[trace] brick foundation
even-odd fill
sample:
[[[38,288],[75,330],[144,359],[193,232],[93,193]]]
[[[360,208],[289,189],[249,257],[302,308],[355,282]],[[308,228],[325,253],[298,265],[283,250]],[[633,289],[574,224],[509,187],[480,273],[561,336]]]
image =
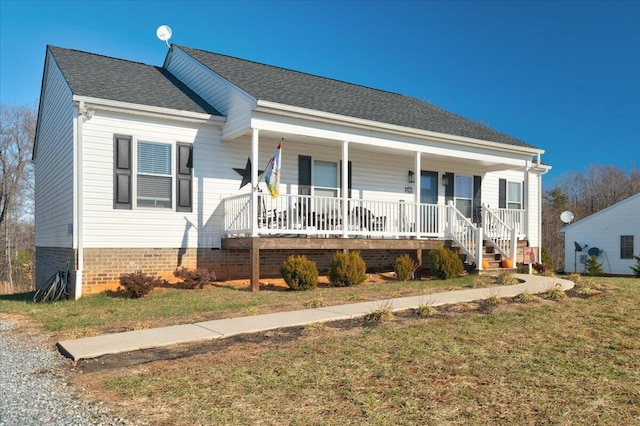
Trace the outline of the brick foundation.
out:
[[[173,273],[176,268],[185,267],[190,269],[205,268],[214,271],[219,280],[243,279],[251,277],[250,250],[225,250],[204,248],[194,249],[160,248],[84,248],[83,295],[116,289],[122,274],[140,271],[160,277],[172,282],[176,280]],[[320,250],[282,249],[278,250],[262,249],[260,253],[260,276],[266,278],[279,277],[281,264],[290,255],[304,255],[315,262],[321,275],[326,273],[335,250]],[[41,286],[57,271],[65,267],[67,259],[71,259],[69,283],[71,292],[74,288],[77,257],[75,249],[38,247],[36,251],[36,275],[37,285]],[[360,251],[369,271],[393,269],[395,259],[403,254],[408,254],[415,260],[415,250],[391,250],[371,249]],[[428,249],[423,252],[423,261],[425,268],[429,267]],[[522,247],[519,246],[518,258],[521,259]]]

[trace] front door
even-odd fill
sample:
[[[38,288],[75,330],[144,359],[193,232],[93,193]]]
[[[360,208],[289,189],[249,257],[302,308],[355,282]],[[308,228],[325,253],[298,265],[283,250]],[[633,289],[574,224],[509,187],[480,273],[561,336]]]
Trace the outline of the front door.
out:
[[[420,178],[420,202],[423,204],[437,204],[438,192],[438,176],[437,172],[427,171],[422,170]]]

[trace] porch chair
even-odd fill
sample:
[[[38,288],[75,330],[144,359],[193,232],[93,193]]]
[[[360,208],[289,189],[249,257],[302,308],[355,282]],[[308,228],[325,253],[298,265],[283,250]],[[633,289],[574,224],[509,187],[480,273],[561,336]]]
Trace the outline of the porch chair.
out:
[[[369,209],[361,207],[354,207],[354,215],[356,219],[358,225],[361,229],[365,229],[371,231],[384,231],[386,226],[386,216],[377,216],[372,213]]]

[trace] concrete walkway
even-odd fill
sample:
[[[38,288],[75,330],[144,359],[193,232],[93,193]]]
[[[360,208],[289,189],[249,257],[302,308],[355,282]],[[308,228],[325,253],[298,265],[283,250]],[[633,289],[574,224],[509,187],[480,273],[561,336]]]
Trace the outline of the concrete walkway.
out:
[[[363,317],[375,310],[384,307],[394,311],[403,311],[424,305],[437,306],[488,299],[493,296],[504,297],[513,297],[525,292],[532,294],[541,293],[558,286],[563,291],[573,288],[574,282],[562,279],[534,275],[514,274],[525,283],[514,285],[453,291],[416,296],[325,307],[319,308],[217,320],[197,323],[95,336],[58,342],[59,352],[75,360],[94,358],[109,354],[114,354],[191,342],[196,342],[289,327],[302,326],[310,324]]]

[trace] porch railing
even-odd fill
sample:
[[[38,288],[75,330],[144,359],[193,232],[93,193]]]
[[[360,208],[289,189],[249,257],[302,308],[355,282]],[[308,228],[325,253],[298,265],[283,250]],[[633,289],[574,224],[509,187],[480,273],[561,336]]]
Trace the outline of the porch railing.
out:
[[[345,210],[342,198],[304,195],[282,194],[274,198],[265,193],[258,193],[256,197],[257,203],[257,235],[307,235],[352,237],[421,238],[450,238],[458,244],[470,263],[475,263],[481,269],[483,239],[487,241],[504,257],[513,259],[515,265],[517,234],[523,230],[524,211],[518,210],[489,209],[484,205],[482,211],[482,228],[477,227],[451,204],[447,205],[419,204],[404,202],[349,199]],[[247,193],[223,199],[225,234],[229,236],[252,233],[251,212],[251,194]]]
[[[444,237],[447,221],[447,206],[425,204],[421,204],[416,211],[416,203],[351,199],[347,200],[346,217],[342,207],[343,200],[339,198],[304,195],[282,194],[275,198],[260,192],[257,196],[257,219],[258,235],[296,234],[355,237],[359,236],[388,237]],[[229,235],[246,234],[251,232],[251,193],[224,198],[225,226],[225,233]]]
[[[473,263],[480,264],[482,255],[478,248],[482,240],[480,236],[482,231],[458,210],[454,207],[453,202],[450,202],[448,211],[449,217],[446,237],[450,238],[459,245],[461,252],[467,256],[467,263]]]
[[[482,208],[489,211],[496,217],[510,228],[515,229],[518,236],[525,236],[525,210],[519,209],[499,209],[484,207]]]
[[[517,229],[503,221],[501,217],[513,218],[515,215],[502,215],[496,214],[495,210],[490,209],[484,206],[482,210],[483,214],[482,224],[485,238],[503,257],[512,259],[515,265],[517,241]]]

